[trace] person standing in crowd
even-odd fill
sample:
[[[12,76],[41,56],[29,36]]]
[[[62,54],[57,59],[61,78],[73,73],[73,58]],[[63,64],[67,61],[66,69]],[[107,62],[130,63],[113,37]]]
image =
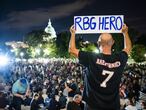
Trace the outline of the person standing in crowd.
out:
[[[79,59],[79,62],[88,68],[88,72],[84,75],[84,84],[83,99],[86,103],[86,110],[120,110],[120,108],[119,87],[123,71],[128,59],[128,53],[129,55],[132,47],[128,32],[128,28],[125,23],[122,28],[122,32],[124,36],[124,40],[125,44],[123,50],[117,53],[112,53],[112,47],[114,43],[114,40],[111,34],[107,33],[102,33],[99,37],[97,42],[99,47],[100,53],[94,53],[90,52],[80,51],[76,48],[75,39],[75,30],[73,25],[70,29],[71,37],[69,47],[69,53],[73,55]]]
[[[23,102],[26,98],[27,97],[29,96],[29,84],[27,80],[28,79],[22,78],[19,79],[13,84],[12,89],[13,99],[12,103],[12,107],[16,110],[21,110],[21,106],[23,103]]]

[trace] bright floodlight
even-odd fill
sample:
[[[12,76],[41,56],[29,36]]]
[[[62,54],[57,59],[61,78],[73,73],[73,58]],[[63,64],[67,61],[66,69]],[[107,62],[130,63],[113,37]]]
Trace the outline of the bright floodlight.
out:
[[[145,52],[144,57],[146,57],[146,53]]]
[[[6,56],[2,56],[1,54],[0,59],[0,66],[4,66],[8,64],[8,58]]]

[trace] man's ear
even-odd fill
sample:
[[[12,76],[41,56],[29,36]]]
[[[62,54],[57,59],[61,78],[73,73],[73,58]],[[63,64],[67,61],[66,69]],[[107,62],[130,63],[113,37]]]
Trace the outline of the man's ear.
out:
[[[114,40],[110,40],[108,43],[108,45],[112,45],[111,46],[113,45],[115,41]]]
[[[100,45],[100,42],[98,40],[97,42],[97,46],[99,49]]]
[[[112,46],[115,42],[115,40],[112,40]]]

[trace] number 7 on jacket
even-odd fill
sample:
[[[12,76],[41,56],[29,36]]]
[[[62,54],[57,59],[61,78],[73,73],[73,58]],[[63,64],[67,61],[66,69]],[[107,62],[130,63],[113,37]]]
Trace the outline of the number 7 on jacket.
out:
[[[100,86],[105,88],[107,86],[107,82],[110,80],[114,73],[115,72],[104,70],[102,71],[102,75],[104,75],[108,74],[107,78],[100,84]]]

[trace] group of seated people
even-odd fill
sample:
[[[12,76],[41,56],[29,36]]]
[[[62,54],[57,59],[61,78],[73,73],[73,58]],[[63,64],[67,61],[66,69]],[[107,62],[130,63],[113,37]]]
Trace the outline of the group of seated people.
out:
[[[83,99],[82,101],[83,81],[83,76],[86,71],[87,71],[86,68],[79,64],[78,61],[70,59],[61,59],[57,58],[59,59],[50,59],[47,63],[37,62],[30,63],[28,62],[16,62],[12,64],[9,68],[11,73],[9,78],[7,82],[1,81],[0,86],[0,108],[4,108],[10,110],[22,110],[22,105],[26,106],[30,106],[29,107],[30,110],[83,110],[85,105]],[[146,101],[144,98],[140,98],[140,91],[145,94],[146,86],[146,65],[132,64],[128,64],[126,68],[121,81],[121,85],[119,88],[120,93],[119,94],[121,98],[121,110],[130,110],[128,106],[132,106],[134,110],[142,109],[141,110],[145,107]],[[22,88],[15,83],[20,83],[28,85],[29,86],[23,86]]]
[[[122,81],[121,79],[121,84],[119,89],[120,93],[121,109],[132,110],[143,110],[145,106],[146,102],[146,95],[142,95],[142,94],[146,94],[146,64],[140,64],[132,63],[134,64],[130,64],[126,66],[125,71],[123,74]]]

